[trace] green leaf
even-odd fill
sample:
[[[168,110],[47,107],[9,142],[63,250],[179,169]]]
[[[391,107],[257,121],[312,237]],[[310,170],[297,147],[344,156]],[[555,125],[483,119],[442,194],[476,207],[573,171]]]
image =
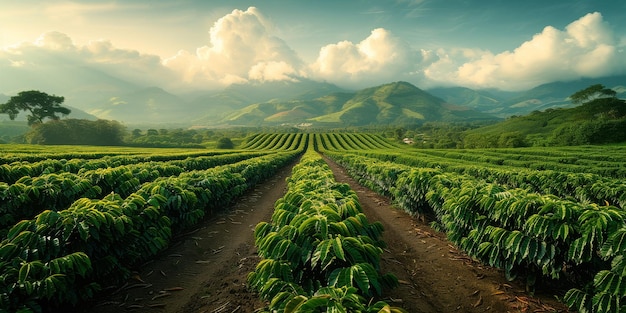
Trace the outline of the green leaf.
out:
[[[319,243],[314,252],[311,261],[312,267],[315,267],[319,264],[323,271],[329,265],[332,260],[334,256],[330,252],[332,247],[333,239],[328,239]]]
[[[15,258],[17,253],[19,252],[18,246],[16,244],[10,243],[5,243],[0,246],[0,260],[9,260]]]
[[[596,293],[605,293],[610,294],[614,296],[623,296],[619,286],[623,283],[626,283],[623,276],[617,275],[611,271],[604,270],[597,273],[594,278],[594,289]]]
[[[89,236],[89,226],[85,221],[81,221],[76,225],[79,233],[80,238],[84,241],[88,241],[87,240]]]
[[[24,231],[30,227],[30,225],[34,222],[27,220],[22,220],[13,226],[9,231],[7,235],[8,240],[12,240]]]
[[[588,300],[588,294],[578,289],[573,288],[569,290],[564,297],[564,301],[569,307],[574,309],[581,313],[586,313],[590,312],[590,304]]]
[[[601,254],[605,259],[610,257],[617,253],[623,253],[626,249],[626,228],[622,227],[611,235],[608,239],[603,245],[600,251]]]
[[[341,237],[339,236],[337,237],[335,237],[332,241],[334,253],[336,257],[344,261],[346,261],[346,259],[342,244]]]
[[[587,236],[582,237],[577,239],[572,242],[568,251],[568,259],[572,261],[576,264],[580,264],[586,260],[588,256],[586,246],[587,248]]]
[[[25,283],[29,275],[32,268],[32,264],[30,262],[26,262],[28,263],[23,264],[20,268],[18,276],[18,283]]]
[[[336,269],[330,274],[329,279],[329,285],[334,287],[351,286],[352,284],[353,274],[350,267],[346,267],[348,268],[338,268]]]
[[[599,313],[609,313],[618,312],[619,308],[619,297],[614,297],[609,294],[605,293],[597,293],[593,296],[592,300],[594,312]]]
[[[560,239],[564,241],[566,240],[569,235],[570,231],[570,227],[567,223],[563,223],[558,226],[559,227],[555,229],[555,233],[553,236],[556,240]]]
[[[299,310],[303,303],[307,301],[306,297],[302,295],[298,295],[290,300],[285,306],[284,313],[292,313],[301,312]]]
[[[296,312],[317,312],[316,308],[317,309],[320,309],[327,308],[330,301],[330,296],[326,295],[318,295],[309,299],[300,305],[300,309]]]
[[[370,281],[368,276],[364,270],[363,270],[359,264],[357,264],[351,267],[352,275],[357,285],[362,292],[367,295],[371,295],[370,289],[369,287]]]

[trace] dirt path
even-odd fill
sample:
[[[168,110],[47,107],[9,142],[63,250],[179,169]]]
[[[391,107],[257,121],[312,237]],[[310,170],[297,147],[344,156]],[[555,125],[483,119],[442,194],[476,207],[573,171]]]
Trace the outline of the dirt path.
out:
[[[256,224],[261,221],[269,221],[272,215],[275,201],[284,195],[286,188],[286,178],[290,175],[292,166],[287,166],[279,171],[277,175],[268,181],[259,185],[241,199],[226,213],[204,223],[195,231],[182,236],[157,259],[141,268],[136,277],[120,288],[116,288],[114,294],[107,298],[99,301],[92,307],[86,308],[84,312],[106,313],[135,312],[228,312],[247,313],[264,306],[256,294],[249,292],[246,287],[247,274],[254,270],[259,261],[254,244],[253,231]]]
[[[370,222],[379,221],[384,225],[385,230],[383,238],[387,244],[386,253],[382,256],[381,271],[394,273],[400,281],[400,286],[386,294],[384,300],[404,308],[409,312],[564,312],[567,308],[551,297],[531,298],[524,291],[523,287],[505,280],[504,275],[500,270],[482,265],[472,260],[449,243],[444,234],[435,231],[426,224],[391,206],[389,200],[368,189],[361,186],[336,164],[326,159],[334,173],[336,181],[350,185],[353,190],[357,192],[362,209]]]
[[[246,288],[246,278],[259,261],[254,245],[252,231],[258,222],[270,220],[275,201],[284,195],[286,188],[285,178],[290,175],[292,167],[288,166],[280,171],[273,179],[260,185],[240,200],[228,213],[206,222],[197,230],[179,238],[176,243],[154,261],[145,265],[127,285],[115,288],[112,295],[83,310],[83,312],[109,313],[132,312],[193,312],[220,313],[225,312],[250,313],[263,306],[257,295]],[[400,286],[384,295],[384,300],[404,308],[410,313],[427,312],[542,312],[552,308],[565,309],[553,299],[539,300],[528,297],[520,287],[505,281],[500,271],[477,264],[451,246],[442,234],[435,232],[426,225],[393,208],[388,200],[359,185],[334,163],[329,162],[338,182],[348,183],[357,193],[364,211],[370,221],[381,221],[385,228],[384,238],[388,246],[382,260],[383,271],[393,273],[400,279]]]

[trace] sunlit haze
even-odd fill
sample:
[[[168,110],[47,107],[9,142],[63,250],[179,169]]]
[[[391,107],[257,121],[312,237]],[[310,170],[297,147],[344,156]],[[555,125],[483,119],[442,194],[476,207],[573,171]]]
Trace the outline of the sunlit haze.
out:
[[[519,90],[552,81],[625,74],[626,70],[626,1],[498,1],[494,0],[446,1],[424,0],[368,1],[209,1],[191,0],[169,1],[15,1],[1,0],[0,5],[0,59],[1,93],[8,94],[31,87],[32,77],[45,75],[53,81],[55,73],[74,67],[89,68],[140,85],[157,85],[170,90],[219,89],[236,82],[296,80],[300,77],[329,82],[345,88],[359,88],[392,81],[405,80],[423,88],[457,85],[473,88],[498,88],[506,90]]]

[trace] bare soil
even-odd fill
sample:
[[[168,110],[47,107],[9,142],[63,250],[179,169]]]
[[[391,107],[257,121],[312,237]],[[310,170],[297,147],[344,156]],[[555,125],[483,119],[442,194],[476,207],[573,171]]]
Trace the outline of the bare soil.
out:
[[[265,305],[256,294],[247,289],[246,282],[248,273],[253,271],[259,261],[254,244],[253,231],[257,222],[270,220],[276,200],[283,196],[286,189],[286,178],[291,174],[292,165],[281,170],[274,178],[257,186],[223,214],[205,222],[197,229],[178,238],[172,246],[152,262],[145,264],[126,285],[113,287],[108,295],[82,311],[99,313],[142,312],[168,312],[247,313],[254,312]],[[371,222],[380,221],[385,227],[383,238],[387,244],[381,266],[383,272],[391,272],[399,278],[400,286],[385,293],[381,299],[410,312],[566,312],[566,308],[551,296],[533,297],[524,292],[523,286],[506,281],[501,271],[481,265],[459,251],[446,240],[445,235],[432,230],[428,225],[393,207],[387,199],[359,185],[338,166],[327,160],[334,172],[337,181],[349,184],[357,193],[364,212]]]

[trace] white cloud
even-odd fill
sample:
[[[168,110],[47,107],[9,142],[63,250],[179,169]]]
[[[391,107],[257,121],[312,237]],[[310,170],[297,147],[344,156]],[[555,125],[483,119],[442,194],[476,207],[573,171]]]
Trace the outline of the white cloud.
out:
[[[626,55],[608,24],[604,22],[601,14],[596,12],[588,14],[573,22],[563,30],[548,26],[530,40],[523,43],[516,49],[496,54],[486,51],[476,51],[476,55],[462,55],[457,52],[440,55],[440,59],[425,70],[426,77],[436,81],[449,82],[472,87],[495,87],[511,90],[519,90],[533,87],[539,84],[560,80],[571,80],[583,77],[596,77],[623,73],[626,69]]]
[[[251,79],[261,81],[281,81],[283,80],[294,81],[298,80],[294,77],[298,75],[296,70],[289,64],[283,61],[273,61],[269,62],[262,62],[258,63],[251,68],[247,76]]]
[[[511,90],[530,88],[545,82],[626,73],[626,39],[615,34],[599,13],[590,13],[571,23],[561,30],[549,25],[512,51],[497,53],[486,50],[464,48],[427,50],[413,47],[387,29],[376,28],[360,42],[341,41],[321,47],[316,59],[310,64],[305,64],[288,44],[276,35],[277,31],[269,20],[257,8],[251,7],[246,10],[235,10],[219,18],[209,30],[206,44],[193,51],[180,50],[177,54],[164,60],[158,56],[116,47],[110,40],[96,40],[79,45],[65,33],[48,31],[32,42],[25,42],[0,50],[0,73],[21,73],[22,77],[38,76],[41,81],[45,78],[36,69],[46,67],[46,75],[76,67],[89,67],[140,85],[155,85],[174,90],[181,88],[218,88],[231,84],[258,81],[294,80],[298,77],[321,79],[346,87],[361,88],[392,81],[407,80],[423,88],[444,84],[453,84],[479,88],[494,87]],[[97,12],[101,10],[116,10],[116,6],[78,6],[71,6],[71,12]],[[0,80],[12,84],[12,88],[22,88],[10,79]]]
[[[80,48],[80,53],[84,60],[94,67],[102,70],[115,76],[120,77],[141,85],[157,85],[166,87],[170,87],[177,76],[172,70],[164,66],[160,57],[155,55],[143,54],[138,51],[116,48],[109,40],[98,40],[91,41],[86,45]]]
[[[386,29],[379,28],[373,30],[367,38],[356,44],[349,41],[342,41],[335,44],[330,44],[321,48],[317,59],[310,67],[315,77],[346,85],[361,85],[370,83],[404,79],[412,75],[419,68],[419,63],[423,61],[421,53],[414,50],[406,43]]]
[[[207,86],[223,85],[235,82],[244,82],[250,80],[273,80],[286,78],[290,79],[290,75],[307,75],[303,70],[304,66],[295,52],[281,39],[273,35],[273,25],[254,7],[250,7],[246,11],[235,10],[216,21],[209,31],[209,41],[208,45],[196,49],[195,54],[185,51],[181,51],[176,55],[165,60],[166,65],[182,73],[185,81],[190,84]]]
[[[35,45],[45,49],[60,51],[67,50],[74,50],[75,48],[74,44],[71,38],[65,34],[58,32],[48,32],[43,34],[35,41]]]
[[[50,73],[58,73],[58,75],[73,75],[73,69],[88,68],[98,70],[110,76],[120,78],[139,85],[151,85],[166,86],[175,80],[175,75],[171,70],[163,66],[160,57],[152,55],[142,54],[138,51],[116,48],[111,42],[104,40],[91,41],[85,45],[76,45],[68,35],[58,32],[46,32],[33,42],[25,42],[0,50],[0,60],[9,60],[0,64],[0,71],[7,71],[21,75],[34,75],[32,80],[44,81],[49,80],[51,85],[59,82],[53,77],[49,77]],[[11,82],[12,88],[28,88],[27,86],[21,87],[17,86],[18,82]],[[28,85],[28,80],[20,83]]]

